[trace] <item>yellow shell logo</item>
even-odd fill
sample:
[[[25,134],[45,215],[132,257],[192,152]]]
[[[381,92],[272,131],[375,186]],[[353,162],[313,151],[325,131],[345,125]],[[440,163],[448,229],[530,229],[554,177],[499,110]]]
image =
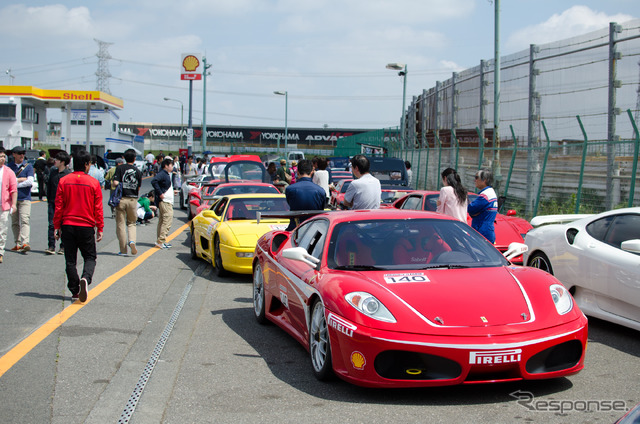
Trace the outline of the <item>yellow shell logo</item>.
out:
[[[187,55],[184,59],[182,64],[185,71],[192,72],[196,70],[199,66],[200,62],[199,62],[198,58],[192,55]]]
[[[359,370],[363,370],[366,363],[366,362],[365,358],[363,354],[357,351],[354,351],[351,355],[351,361],[354,368]]]

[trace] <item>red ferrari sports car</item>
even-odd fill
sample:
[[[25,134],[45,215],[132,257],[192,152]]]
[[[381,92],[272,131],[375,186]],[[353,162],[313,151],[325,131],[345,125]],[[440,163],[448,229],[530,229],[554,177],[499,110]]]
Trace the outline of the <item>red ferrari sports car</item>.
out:
[[[495,247],[502,252],[506,251],[512,242],[524,243],[524,238],[527,232],[533,228],[529,222],[522,218],[516,217],[516,210],[509,210],[506,215],[498,214],[494,223],[495,232],[496,236]],[[400,198],[393,203],[393,208],[406,210],[407,209],[429,211],[436,211],[439,195],[439,191],[431,191],[417,190],[409,193],[405,196]],[[522,264],[522,255],[512,259],[515,264]],[[474,193],[468,193],[468,201],[471,202],[478,196]],[[468,215],[468,224],[471,225],[471,217]]]
[[[334,373],[352,384],[371,387],[416,387],[556,378],[574,374],[583,369],[587,334],[587,320],[563,285],[551,275],[538,269],[512,265],[497,249],[466,224],[440,214],[386,209],[366,211],[334,211],[318,214],[303,222],[293,232],[271,231],[258,239],[253,262],[253,301],[255,317],[261,323],[271,321],[291,335],[309,351],[313,372],[318,379],[327,379]]]
[[[280,192],[273,184],[267,183],[262,183],[250,181],[239,181],[241,182],[224,183],[214,186],[204,187],[200,193],[193,193],[189,205],[191,216],[196,216],[203,210],[209,208],[217,200],[226,195],[259,193],[264,194],[268,193],[273,194],[280,194]]]
[[[344,196],[347,189],[353,180],[352,178],[349,179],[339,180],[335,186],[331,191],[331,197],[329,203],[329,207],[332,209],[338,209],[344,200]]]

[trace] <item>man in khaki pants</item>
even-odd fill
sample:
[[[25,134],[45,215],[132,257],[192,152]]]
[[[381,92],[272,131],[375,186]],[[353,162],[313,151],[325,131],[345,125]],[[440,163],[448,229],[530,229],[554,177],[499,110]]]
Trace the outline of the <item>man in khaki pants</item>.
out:
[[[134,149],[129,149],[124,152],[124,158],[126,163],[118,166],[115,171],[112,184],[113,188],[122,183],[122,196],[120,202],[116,208],[116,231],[119,244],[119,256],[127,256],[127,247],[131,248],[131,255],[137,255],[136,240],[137,201],[142,181],[142,173],[135,165],[136,153]]]
[[[156,198],[158,202],[159,216],[157,231],[157,239],[155,247],[162,249],[167,249],[173,247],[166,240],[170,229],[173,217],[173,210],[174,194],[171,175],[174,167],[174,162],[172,158],[166,157],[162,162],[162,170],[156,174],[151,183],[155,190]]]

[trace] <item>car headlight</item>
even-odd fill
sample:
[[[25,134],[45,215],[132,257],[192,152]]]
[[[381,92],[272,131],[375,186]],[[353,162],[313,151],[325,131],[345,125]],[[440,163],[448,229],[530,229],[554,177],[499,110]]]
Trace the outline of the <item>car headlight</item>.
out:
[[[346,295],[345,298],[349,304],[350,304],[359,311],[372,318],[382,321],[394,323],[397,322],[395,318],[381,302],[371,294],[364,292],[353,292]]]
[[[561,315],[565,314],[572,310],[573,305],[573,301],[571,296],[567,290],[561,285],[557,284],[550,285],[550,292],[551,296],[556,308],[557,312]]]
[[[254,254],[254,252],[236,252],[236,256],[239,258],[252,258]]]

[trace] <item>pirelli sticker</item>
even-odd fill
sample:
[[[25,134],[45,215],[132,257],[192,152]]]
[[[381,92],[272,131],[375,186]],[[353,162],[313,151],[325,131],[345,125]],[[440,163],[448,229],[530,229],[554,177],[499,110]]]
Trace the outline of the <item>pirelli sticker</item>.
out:
[[[416,273],[403,273],[385,274],[384,277],[385,282],[389,284],[404,283],[425,283],[430,281],[426,275],[420,271]]]

